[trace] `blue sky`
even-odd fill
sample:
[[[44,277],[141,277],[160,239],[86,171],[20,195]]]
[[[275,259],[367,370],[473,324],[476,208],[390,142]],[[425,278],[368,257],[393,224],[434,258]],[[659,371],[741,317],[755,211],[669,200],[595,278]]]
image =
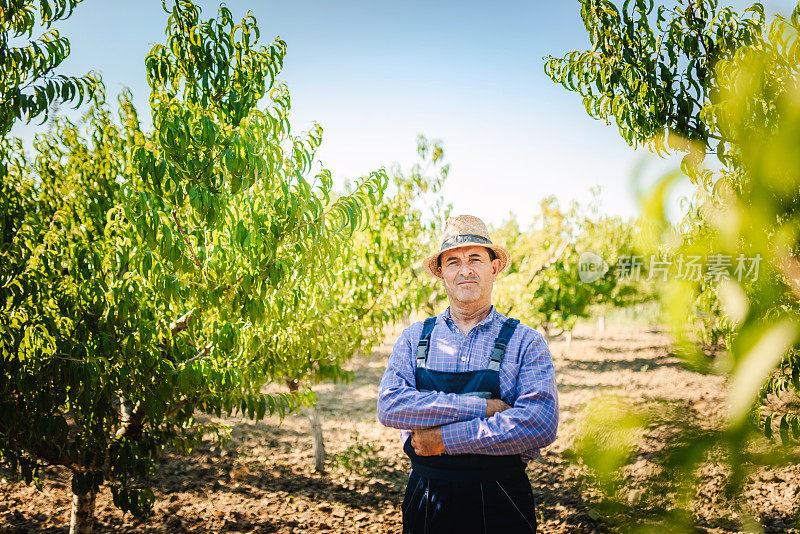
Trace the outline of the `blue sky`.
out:
[[[457,213],[472,213],[498,224],[512,211],[525,225],[543,196],[554,195],[562,202],[591,200],[590,188],[601,186],[601,210],[626,217],[638,213],[630,177],[634,166],[645,154],[632,151],[618,135],[616,128],[588,118],[579,97],[552,83],[543,72],[543,55],[558,55],[588,45],[576,0],[545,2],[343,2],[302,0],[274,2],[236,0],[226,3],[238,19],[249,9],[257,17],[263,40],[269,41],[279,34],[289,47],[282,77],[292,93],[293,127],[301,131],[317,120],[326,132],[318,157],[340,183],[396,161],[407,168],[416,161],[415,140],[419,133],[442,140],[452,170],[443,194]],[[159,0],[85,0],[58,29],[71,40],[72,53],[60,71],[74,75],[93,69],[102,73],[110,96],[128,86],[142,116],[148,113],[144,58],[154,43],[163,42],[166,17]],[[768,12],[789,13],[796,2],[779,0],[764,3]],[[218,2],[201,1],[206,19],[215,14]],[[671,164],[652,164],[650,176],[657,176]],[[32,128],[23,126],[13,133],[29,138]],[[739,1],[730,3],[740,7],[750,3]]]

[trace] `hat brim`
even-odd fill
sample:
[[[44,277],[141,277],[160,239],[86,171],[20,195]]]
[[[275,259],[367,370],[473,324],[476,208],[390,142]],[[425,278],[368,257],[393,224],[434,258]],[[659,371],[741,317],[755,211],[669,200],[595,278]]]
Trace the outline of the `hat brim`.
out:
[[[490,249],[494,252],[496,256],[501,262],[500,272],[504,271],[510,263],[511,256],[508,250],[499,245],[474,242],[464,242],[441,250],[428,257],[423,260],[423,267],[428,274],[441,280],[442,278],[438,264],[438,259],[441,254],[454,249],[474,246],[478,246]]]

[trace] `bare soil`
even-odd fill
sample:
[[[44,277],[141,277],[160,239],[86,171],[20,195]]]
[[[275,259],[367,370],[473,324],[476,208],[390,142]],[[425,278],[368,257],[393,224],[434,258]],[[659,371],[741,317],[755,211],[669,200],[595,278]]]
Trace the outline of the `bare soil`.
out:
[[[350,384],[316,386],[328,454],[327,473],[315,474],[308,419],[296,414],[281,421],[273,417],[257,424],[236,418],[222,420],[232,427],[232,439],[222,447],[205,441],[188,456],[168,454],[159,462],[153,485],[157,499],[152,516],[139,520],[114,508],[109,490],[102,490],[97,499],[95,532],[233,532],[304,533],[308,532],[381,533],[401,532],[400,503],[410,463],[402,453],[398,432],[382,427],[376,420],[377,389],[392,345],[388,344],[369,356],[351,361],[354,379]],[[569,345],[561,338],[550,343],[556,365],[560,396],[561,418],[558,440],[528,467],[537,504],[540,533],[585,533],[609,531],[595,504],[597,494],[581,466],[566,461],[563,452],[571,446],[579,414],[590,398],[613,392],[637,407],[657,403],[683,412],[701,427],[719,425],[725,414],[725,383],[722,377],[691,372],[670,352],[667,336],[640,326],[608,327],[602,334],[587,324],[577,328]],[[709,461],[699,471],[699,496],[693,510],[700,532],[717,533],[759,530],[770,533],[800,532],[795,526],[800,506],[800,465],[758,471],[747,485],[744,509],[725,499],[722,490],[725,473],[722,467]],[[0,469],[0,532],[67,532],[71,499],[67,472],[50,468],[43,492],[10,480],[8,472]],[[657,469],[653,460],[676,431],[656,424],[642,440],[634,462],[626,471],[626,489],[630,503],[646,497],[644,481]],[[757,523],[745,527],[748,513]]]

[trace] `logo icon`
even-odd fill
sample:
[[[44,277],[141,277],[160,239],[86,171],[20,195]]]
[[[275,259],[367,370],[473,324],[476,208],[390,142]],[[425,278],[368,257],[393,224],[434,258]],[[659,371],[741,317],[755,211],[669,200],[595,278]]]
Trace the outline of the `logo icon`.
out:
[[[591,283],[603,277],[609,271],[609,264],[599,255],[591,251],[587,251],[580,254],[578,264],[578,272],[580,280],[585,283]]]

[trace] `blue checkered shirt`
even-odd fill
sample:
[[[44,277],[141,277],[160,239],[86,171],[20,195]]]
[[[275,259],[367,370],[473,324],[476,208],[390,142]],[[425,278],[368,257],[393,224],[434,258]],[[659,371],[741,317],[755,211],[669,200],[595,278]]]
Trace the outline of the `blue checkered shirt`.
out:
[[[406,440],[410,430],[440,426],[445,450],[450,454],[521,455],[526,461],[539,455],[539,449],[555,441],[558,422],[558,402],[553,363],[549,350],[541,334],[527,326],[519,324],[509,342],[500,370],[500,396],[511,408],[486,418],[487,400],[478,397],[439,392],[421,392],[416,389],[415,372],[416,348],[422,332],[422,322],[417,322],[406,329],[395,344],[379,388],[378,417],[383,425],[404,430],[402,438]],[[487,369],[492,347],[506,317],[497,312],[493,305],[489,314],[465,336],[451,318],[450,307],[438,316],[432,333],[427,363],[428,369],[447,372],[460,372]]]

